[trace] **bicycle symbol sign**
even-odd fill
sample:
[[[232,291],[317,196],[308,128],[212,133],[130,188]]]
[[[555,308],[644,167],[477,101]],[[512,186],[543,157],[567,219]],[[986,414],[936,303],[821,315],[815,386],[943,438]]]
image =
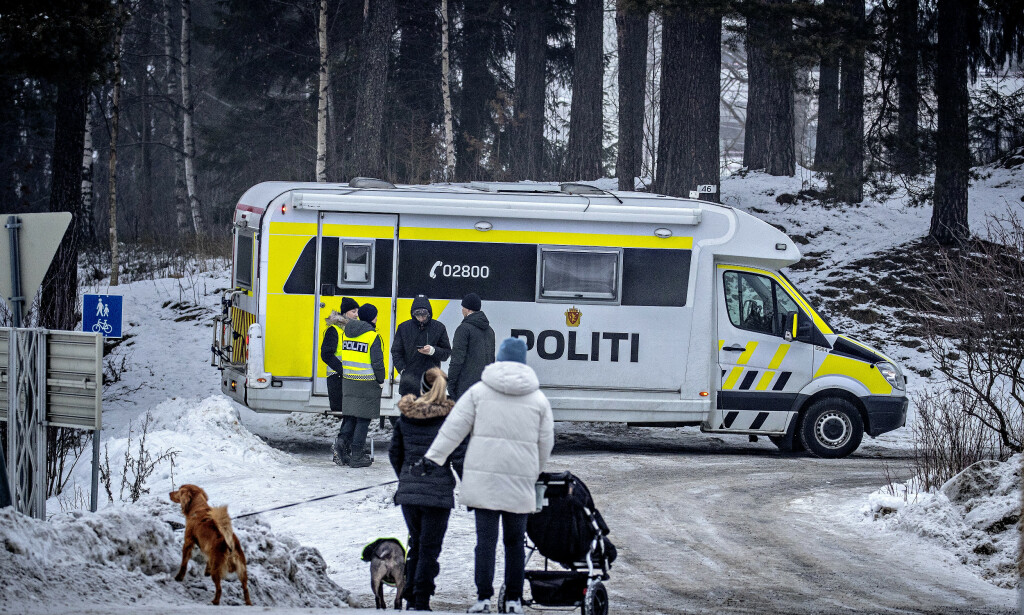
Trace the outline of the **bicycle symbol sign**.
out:
[[[123,297],[118,295],[109,295],[87,294],[83,296],[83,331],[89,332],[100,333],[105,337],[122,338]]]

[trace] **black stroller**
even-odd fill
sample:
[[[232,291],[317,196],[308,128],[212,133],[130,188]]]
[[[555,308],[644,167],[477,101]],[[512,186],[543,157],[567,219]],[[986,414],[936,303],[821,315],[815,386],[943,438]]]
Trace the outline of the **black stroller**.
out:
[[[537,481],[538,509],[528,520],[527,528],[528,542],[527,567],[536,550],[544,557],[544,568],[540,570],[525,570],[525,580],[529,584],[531,598],[521,600],[524,606],[535,605],[549,607],[582,607],[583,615],[606,615],[608,611],[608,593],[602,582],[610,578],[608,571],[617,554],[615,547],[608,539],[609,528],[596,508],[589,491],[581,480],[569,472],[556,473],[542,473]],[[505,586],[498,593],[497,607],[500,613],[506,613]],[[565,570],[549,570],[549,560],[557,563]]]

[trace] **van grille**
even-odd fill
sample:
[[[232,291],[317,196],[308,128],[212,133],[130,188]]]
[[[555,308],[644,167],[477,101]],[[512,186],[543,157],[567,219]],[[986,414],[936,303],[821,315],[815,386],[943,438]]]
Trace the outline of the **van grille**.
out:
[[[232,330],[232,363],[237,364],[244,364],[247,360],[247,333],[250,326],[256,322],[256,316],[237,307],[231,307],[230,319]]]

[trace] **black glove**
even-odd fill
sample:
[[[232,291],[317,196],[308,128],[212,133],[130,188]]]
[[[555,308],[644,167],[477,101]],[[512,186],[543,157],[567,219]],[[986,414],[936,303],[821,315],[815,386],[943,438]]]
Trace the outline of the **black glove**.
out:
[[[432,461],[424,457],[415,462],[410,468],[410,472],[413,476],[422,477],[433,473],[436,469],[440,469],[440,466]]]

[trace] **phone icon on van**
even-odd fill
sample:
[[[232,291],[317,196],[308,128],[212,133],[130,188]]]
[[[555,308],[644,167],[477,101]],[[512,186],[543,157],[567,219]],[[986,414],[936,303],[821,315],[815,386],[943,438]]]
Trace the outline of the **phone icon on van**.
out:
[[[441,266],[443,264],[440,260],[435,262],[431,269],[430,268],[429,276],[432,280],[436,278],[436,272],[437,268]]]

